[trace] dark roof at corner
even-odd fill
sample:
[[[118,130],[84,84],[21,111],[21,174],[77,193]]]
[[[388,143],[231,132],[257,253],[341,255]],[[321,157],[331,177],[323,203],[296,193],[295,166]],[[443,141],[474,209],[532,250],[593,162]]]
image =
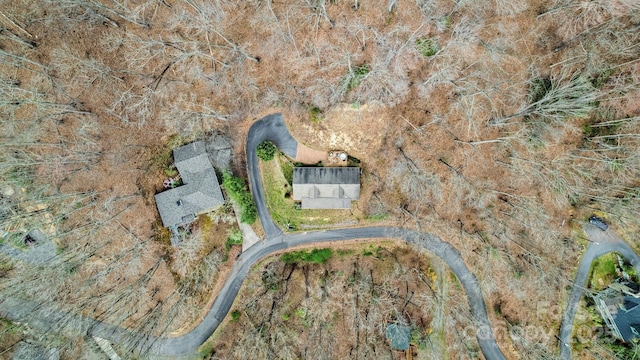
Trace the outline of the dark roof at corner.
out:
[[[360,184],[360,168],[354,167],[294,167],[293,182],[295,184]]]
[[[625,295],[621,304],[619,304],[617,311],[612,314],[613,320],[616,324],[624,341],[627,342],[640,336],[640,299],[634,297],[629,295]]]
[[[619,288],[614,288],[612,283],[610,287],[598,293],[595,297],[600,312],[609,327],[615,326],[612,329],[614,333],[619,332],[620,337],[626,342],[640,337],[640,298],[635,296],[623,293]],[[627,281],[619,282],[630,290],[636,289],[638,285]],[[609,320],[605,319],[610,316]]]

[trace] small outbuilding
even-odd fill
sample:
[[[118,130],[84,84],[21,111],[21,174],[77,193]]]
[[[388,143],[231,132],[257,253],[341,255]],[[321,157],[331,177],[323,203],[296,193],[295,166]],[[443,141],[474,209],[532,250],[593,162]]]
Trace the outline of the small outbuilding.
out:
[[[293,179],[293,200],[301,202],[301,209],[349,209],[351,206],[351,200],[359,200],[360,190],[360,169],[355,167],[299,167],[294,168]]]
[[[183,185],[160,193],[155,195],[156,204],[164,226],[170,228],[174,228],[188,224],[194,221],[197,215],[212,211],[224,203],[224,198],[218,182],[216,174],[207,155],[204,142],[198,141],[173,150],[175,165],[182,179]]]

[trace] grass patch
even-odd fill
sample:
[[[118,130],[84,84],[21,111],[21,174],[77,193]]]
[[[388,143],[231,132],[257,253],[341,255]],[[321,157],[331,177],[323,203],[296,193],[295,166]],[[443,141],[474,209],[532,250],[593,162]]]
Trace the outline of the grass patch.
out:
[[[380,221],[388,218],[389,216],[388,214],[384,213],[378,213],[376,214],[368,215],[367,219],[375,221]]]
[[[350,214],[348,210],[318,209],[309,209],[301,210],[297,204],[292,198],[292,181],[294,164],[289,161],[284,155],[276,154],[278,161],[262,162],[260,164],[262,181],[265,194],[265,200],[270,213],[274,222],[284,229],[294,230],[298,229],[303,225],[310,229],[316,227],[326,227],[327,225],[336,224],[349,220],[356,220],[356,217]]]
[[[25,251],[29,249],[29,246],[25,244],[24,240],[25,236],[24,234],[20,233],[12,233],[8,236],[7,240],[7,244],[14,248],[19,249],[17,250]]]
[[[238,310],[232,310],[230,314],[232,324],[233,323],[239,322],[238,321],[241,315],[241,312]]]
[[[2,330],[3,328],[5,333],[10,334],[19,334],[26,329],[21,325],[18,325],[5,318],[0,318],[0,327]]]
[[[453,272],[449,272],[449,276],[451,283],[453,283],[456,288],[456,289],[461,290],[462,288],[462,286],[457,276]]]
[[[281,261],[288,264],[297,263],[311,263],[322,264],[327,262],[331,258],[333,254],[333,250],[328,248],[323,249],[314,249],[310,252],[302,250],[303,251],[295,251],[287,253],[281,255]]]
[[[210,340],[201,346],[199,350],[199,358],[202,359],[209,359],[214,353],[214,348],[213,341]]]
[[[416,39],[416,47],[418,51],[422,56],[426,57],[430,57],[435,55],[440,49],[439,45],[437,43],[433,38],[420,37]]]
[[[355,250],[351,249],[338,249],[336,252],[338,256],[349,256],[354,254],[355,252]]]
[[[294,167],[295,167],[293,162],[289,160],[286,156],[282,155],[279,158],[280,163],[279,163],[281,171],[285,179],[290,186],[292,186]]]
[[[295,315],[296,315],[302,319],[305,319],[307,314],[306,315],[306,311],[303,309],[302,309],[299,308],[294,311]]]
[[[603,87],[614,73],[614,69],[606,69],[594,75],[590,78],[591,83],[593,87],[599,89]]]
[[[368,249],[363,249],[363,253],[362,251],[363,256],[374,256],[377,258],[379,258],[383,249],[383,247],[379,246],[375,246],[372,244],[370,245],[369,245]]]
[[[232,175],[230,172],[226,171],[223,174],[223,185],[229,196],[235,201],[240,204],[241,210],[241,221],[252,225],[257,219],[257,210],[255,204],[246,184],[243,179]]]
[[[314,106],[312,107],[311,107],[309,111],[310,121],[314,123],[318,123],[323,120],[323,111],[318,107]]]
[[[592,265],[590,281],[589,282],[589,288],[597,290],[601,290],[605,288],[617,278],[616,265],[617,260],[614,253],[608,253],[594,260]]]

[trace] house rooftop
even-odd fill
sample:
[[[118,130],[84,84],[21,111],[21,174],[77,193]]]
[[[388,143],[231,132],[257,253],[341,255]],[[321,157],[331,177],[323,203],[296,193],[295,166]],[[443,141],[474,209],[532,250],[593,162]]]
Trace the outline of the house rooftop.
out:
[[[351,200],[359,200],[360,188],[360,169],[353,167],[299,167],[294,168],[293,179],[293,199],[301,202],[302,209],[349,209],[351,205]]]
[[[195,142],[176,149],[173,152],[176,167],[180,174],[184,185],[160,193],[154,196],[164,227],[173,227],[185,225],[195,220],[196,215],[207,212],[224,203],[224,199],[214,170],[208,158],[203,142]]]
[[[295,184],[355,184],[360,185],[360,168],[352,167],[294,167],[293,182]]]
[[[621,286],[612,286],[597,294],[595,298],[596,304],[607,326],[612,330],[616,337],[620,338],[624,341],[627,342],[640,337],[640,298],[636,295],[620,292]],[[630,282],[623,282],[622,285],[628,290],[637,289],[638,285]]]

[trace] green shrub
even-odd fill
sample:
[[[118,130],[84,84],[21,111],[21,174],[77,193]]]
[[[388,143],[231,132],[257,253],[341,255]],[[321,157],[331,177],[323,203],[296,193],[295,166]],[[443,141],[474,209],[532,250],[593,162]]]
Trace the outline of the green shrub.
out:
[[[345,78],[343,79],[343,83],[347,91],[351,90],[357,87],[370,71],[370,70],[367,64],[362,64],[355,67],[350,67],[349,72]]]
[[[170,167],[166,167],[164,170],[165,175],[169,177],[173,177],[177,175],[178,173],[177,168],[176,170],[175,166],[168,166]]]
[[[273,142],[267,140],[262,142],[257,146],[257,157],[264,161],[268,161],[273,160],[276,151],[276,147],[273,143]]]
[[[305,310],[300,308],[296,309],[295,309],[294,313],[299,317],[302,319],[305,319],[307,314]]]
[[[314,106],[312,107],[311,107],[309,111],[310,113],[310,118],[311,122],[317,123],[321,121],[323,118],[323,111],[318,107]]]
[[[304,251],[295,251],[287,253],[281,255],[281,259],[283,262],[288,264],[293,263],[315,263],[320,264],[324,263],[330,259],[333,254],[332,249],[324,248],[326,249],[314,249],[310,252]]]
[[[231,318],[231,322],[236,323],[239,319],[241,315],[241,312],[238,310],[233,310],[230,314]]]
[[[235,201],[240,204],[241,210],[241,221],[252,225],[257,219],[257,210],[255,204],[246,184],[241,178],[234,176],[226,170],[223,174],[223,185],[230,197]]]
[[[226,243],[226,247],[227,251],[234,245],[242,245],[243,239],[242,232],[238,229],[234,229],[228,233],[228,237]]]
[[[421,55],[425,57],[429,57],[435,55],[440,49],[440,48],[436,41],[432,38],[420,37],[416,39],[416,47],[418,51]]]

